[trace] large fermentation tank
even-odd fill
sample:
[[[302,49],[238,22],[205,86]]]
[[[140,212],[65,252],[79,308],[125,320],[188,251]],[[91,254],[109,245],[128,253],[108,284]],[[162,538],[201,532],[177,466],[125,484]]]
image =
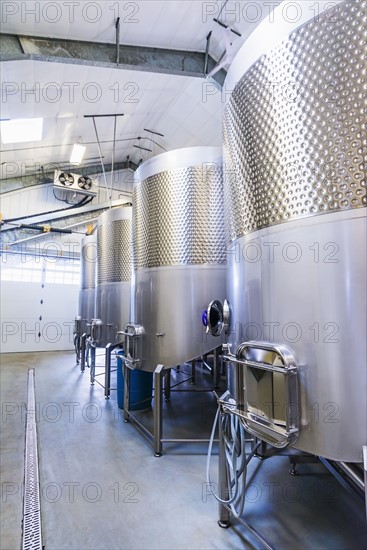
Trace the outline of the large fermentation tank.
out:
[[[362,462],[362,445],[367,445],[366,325],[366,166],[362,155],[366,153],[366,140],[364,107],[366,78],[365,63],[366,1],[333,2],[333,8],[323,14],[321,1],[317,18],[307,2],[297,2],[301,14],[295,24],[280,17],[282,6],[274,13],[275,20],[265,22],[243,46],[229,71],[225,87],[232,92],[227,98],[224,114],[224,144],[225,196],[227,216],[227,243],[229,247],[229,298],[231,310],[230,352],[238,358],[270,364],[279,356],[261,346],[260,342],[283,346],[292,354],[298,371],[298,438],[293,445],[299,449],[334,460]],[[244,386],[232,379],[231,390],[240,402],[244,398],[247,414],[257,414],[258,426],[285,423],[284,388],[276,375],[246,367]],[[240,343],[258,341],[258,348],[239,348]]]
[[[98,327],[97,335],[98,345],[104,347],[109,343],[114,344],[123,341],[123,336],[116,334],[124,330],[125,324],[130,320],[130,301],[132,266],[131,248],[132,210],[131,205],[107,210],[99,217],[97,234],[98,250],[97,284],[96,289],[96,318],[103,322]]]
[[[97,257],[97,240],[95,235],[88,235],[81,240],[81,281],[79,295],[78,315],[80,320],[81,326],[80,336],[84,333],[89,333],[90,329],[87,325],[90,324],[95,315],[95,295],[96,279]]]
[[[220,148],[197,147],[173,151],[157,156],[144,163],[136,173],[134,188],[133,231],[135,287],[132,321],[142,327],[142,343],[139,367],[152,372],[160,363],[168,368],[196,358],[216,348],[220,343],[215,337],[206,334],[202,322],[202,315],[212,297],[223,300],[225,296],[226,260],[224,229],[222,165],[222,152]]]

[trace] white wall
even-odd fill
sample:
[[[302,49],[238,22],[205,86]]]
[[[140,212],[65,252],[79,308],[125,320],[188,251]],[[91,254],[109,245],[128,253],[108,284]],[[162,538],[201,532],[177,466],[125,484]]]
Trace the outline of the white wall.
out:
[[[73,320],[77,312],[77,303],[79,289],[78,285],[58,284],[47,283],[42,287],[41,283],[1,281],[1,353],[18,352],[73,350]]]
[[[0,291],[1,313],[1,326],[0,349],[1,353],[12,352],[20,352],[69,350],[73,349],[73,321],[77,313],[79,284],[58,284],[47,282],[41,272],[37,276],[41,282],[28,282],[35,279],[24,277],[28,280],[15,280],[12,275],[3,278]],[[14,217],[30,215],[66,206],[63,202],[57,201],[53,195],[52,184],[46,184],[1,194],[1,211],[5,219]],[[32,249],[38,258],[57,252],[61,257],[80,252],[81,234],[59,235],[46,233],[41,238],[13,247],[18,253],[23,251],[23,247]],[[133,174],[129,169],[113,173],[114,177],[112,198],[130,201],[131,197]],[[99,195],[94,199],[93,204],[107,202],[107,195],[103,180],[99,178]],[[11,260],[5,255],[2,259],[2,268]],[[20,263],[23,270],[29,270],[28,263]],[[78,232],[83,233],[83,226],[76,228]],[[107,174],[107,181],[110,185],[110,174]]]

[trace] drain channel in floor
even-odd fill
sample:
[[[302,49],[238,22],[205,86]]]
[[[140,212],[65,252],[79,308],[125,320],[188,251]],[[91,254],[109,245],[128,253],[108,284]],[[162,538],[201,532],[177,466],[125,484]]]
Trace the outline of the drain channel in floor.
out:
[[[37,436],[36,413],[35,390],[35,373],[34,369],[29,369],[28,374],[28,384],[27,407],[26,423],[24,488],[23,523],[22,546],[22,550],[42,550],[41,512],[39,488],[39,470],[38,459]]]

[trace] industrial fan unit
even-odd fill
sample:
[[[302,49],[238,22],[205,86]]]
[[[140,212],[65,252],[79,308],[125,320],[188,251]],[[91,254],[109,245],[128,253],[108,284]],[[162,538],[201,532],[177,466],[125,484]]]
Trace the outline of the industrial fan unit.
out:
[[[97,196],[98,185],[96,181],[88,176],[74,173],[69,173],[65,171],[56,170],[54,178],[54,188],[70,191],[80,194],[91,196]]]

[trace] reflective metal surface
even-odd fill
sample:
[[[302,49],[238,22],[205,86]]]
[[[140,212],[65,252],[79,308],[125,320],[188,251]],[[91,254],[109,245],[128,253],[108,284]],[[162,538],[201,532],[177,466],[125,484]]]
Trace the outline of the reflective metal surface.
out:
[[[98,248],[98,258],[96,300],[96,317],[103,322],[98,331],[98,345],[104,347],[109,343],[113,344],[122,340],[116,333],[123,329],[130,316],[130,300],[132,267],[131,250],[131,226],[132,210],[130,206],[107,210],[99,217],[97,234]]]
[[[177,161],[178,151],[161,155],[165,160],[155,156],[155,167],[159,172],[142,180],[137,179],[134,190],[134,260],[136,269],[151,267],[179,265],[226,264],[225,244],[222,232],[224,222],[223,205],[222,170],[221,158],[217,159],[220,151],[214,148],[215,156],[210,148],[191,148],[188,152],[196,152],[191,164],[184,149],[186,166],[174,167],[171,159],[172,154]],[[149,172],[143,164],[136,177]],[[199,162],[197,156],[197,149],[203,153]],[[165,170],[163,160],[172,168]]]
[[[98,220],[98,229],[97,233],[98,247],[98,266],[97,279],[98,285],[104,283],[126,282],[130,283],[132,267],[131,258],[131,207],[127,206],[108,210],[101,215]]]
[[[283,345],[279,346],[265,342],[258,341],[241,343],[237,348],[235,355],[226,356],[225,358],[236,371],[237,380],[243,381],[236,391],[237,395],[243,394],[236,404],[237,409],[231,412],[240,417],[246,431],[277,448],[283,448],[297,441],[299,432],[298,373],[298,366],[290,350]]]
[[[95,316],[95,292],[96,280],[97,258],[97,240],[95,235],[90,235],[83,238],[81,242],[81,287],[79,293],[79,300],[78,313],[80,320],[81,334],[85,333],[88,329],[87,325]]]
[[[240,49],[228,70],[227,76],[225,81],[223,101],[228,101],[237,83],[253,64],[264,54],[270,51],[283,41],[287,39],[293,32],[313,18],[318,20],[325,17],[334,22],[339,15],[341,6],[345,0],[333,0],[332,4],[329,0],[292,0],[291,2],[287,0],[282,0],[278,2],[268,2],[269,14],[254,30]],[[276,82],[280,82],[278,78]]]
[[[229,298],[232,308],[230,335],[231,351],[235,352],[237,346],[247,340],[263,340],[277,344],[284,343],[292,350],[299,366],[300,404],[300,433],[296,446],[305,451],[336,460],[360,462],[367,431],[367,413],[366,394],[367,380],[366,357],[366,271],[367,227],[365,211],[360,210],[312,218],[260,231],[241,238],[233,243],[229,256],[230,287]],[[265,415],[269,409],[268,395],[257,393],[251,398]],[[232,378],[231,390],[234,391],[236,381]]]
[[[206,334],[201,320],[202,314],[212,299],[225,300],[226,257],[223,225],[224,221],[221,149],[203,147],[173,151],[156,157],[141,166],[136,175],[134,190],[133,240],[134,244],[135,282],[134,303],[132,321],[144,327],[141,368],[153,371],[159,363],[167,368],[195,358],[217,347],[221,343],[218,339]]]
[[[365,145],[365,64],[366,52],[365,30],[367,3],[359,0],[341,3],[334,17],[320,17],[312,20],[293,33],[269,53],[263,56],[244,74],[236,85],[226,107],[224,118],[224,155],[226,186],[226,203],[229,214],[228,239],[232,240],[252,231],[302,217],[366,206],[366,182],[363,164],[363,149]]]
[[[225,299],[223,303],[215,298],[209,305],[206,312],[203,313],[202,320],[203,324],[206,328],[206,333],[215,336],[220,336],[224,330],[224,334],[227,334],[229,326],[230,320],[230,310],[228,301]]]
[[[143,181],[148,178],[162,172],[185,168],[192,166],[202,166],[204,170],[209,164],[222,165],[222,149],[218,147],[187,147],[189,148],[178,149],[155,156],[143,163],[136,172],[136,182]]]
[[[299,436],[296,446],[302,450],[337,461],[358,462],[362,461],[362,447],[367,443],[366,254],[366,171],[362,154],[366,145],[364,106],[367,2],[359,0],[338,3],[337,8],[307,22],[249,67],[243,58],[244,71],[228,99],[224,116],[224,149],[228,255],[229,259],[229,300],[231,309],[230,350],[234,354],[239,345],[250,340],[284,344],[292,351],[299,367]],[[269,416],[269,392],[262,393],[261,384],[247,373],[246,388],[258,385],[249,398],[265,416]],[[230,387],[240,400],[238,385],[232,370]],[[246,44],[236,60],[236,72],[240,70]],[[269,28],[269,43],[276,31]]]
[[[226,266],[204,265],[202,266],[179,266],[140,270],[136,271],[136,284],[135,301],[136,307],[134,320],[144,327],[142,351],[142,369],[153,371],[157,365],[161,363],[168,368],[196,358],[220,345],[221,339],[207,334],[201,320],[202,312],[206,309],[209,297],[217,296],[223,301],[225,293]]]

